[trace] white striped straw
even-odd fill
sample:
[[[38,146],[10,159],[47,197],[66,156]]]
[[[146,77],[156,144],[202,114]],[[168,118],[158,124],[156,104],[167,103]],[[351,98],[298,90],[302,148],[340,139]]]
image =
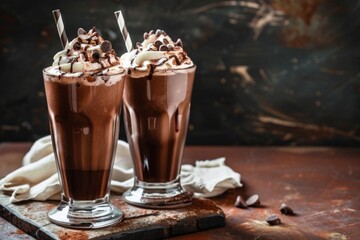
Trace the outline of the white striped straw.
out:
[[[64,49],[68,46],[69,43],[68,40],[64,27],[64,25],[60,10],[58,9],[52,11],[57,28],[61,43]]]
[[[119,28],[125,42],[125,45],[128,52],[131,52],[129,51],[133,50],[133,45],[130,36],[128,32],[125,24],[125,20],[124,19],[121,11],[117,11],[115,12],[114,12],[116,17]]]

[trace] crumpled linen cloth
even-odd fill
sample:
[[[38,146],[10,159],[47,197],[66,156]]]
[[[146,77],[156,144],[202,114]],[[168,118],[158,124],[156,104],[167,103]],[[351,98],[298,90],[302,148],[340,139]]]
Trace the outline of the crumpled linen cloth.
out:
[[[51,200],[60,200],[60,185],[57,173],[56,165],[50,136],[46,136],[36,141],[23,159],[23,166],[7,175],[7,176],[0,180],[0,190],[10,194],[10,201],[13,203],[28,200],[36,200],[40,201]],[[181,166],[181,184],[185,189],[194,193],[196,197],[213,197],[219,195],[232,188],[241,187],[240,178],[240,174],[235,172],[225,164],[225,157],[212,160],[196,161],[195,166],[187,164]],[[132,162],[128,144],[119,140],[117,146],[115,161],[111,181],[111,191],[121,193],[132,187],[134,182]]]

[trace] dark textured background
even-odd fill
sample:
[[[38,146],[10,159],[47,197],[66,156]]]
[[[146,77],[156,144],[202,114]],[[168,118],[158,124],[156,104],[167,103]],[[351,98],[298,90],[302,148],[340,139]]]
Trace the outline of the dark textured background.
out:
[[[68,37],[73,39],[79,26],[88,29],[95,25],[104,37],[111,40],[119,55],[125,51],[124,43],[120,35],[113,12],[122,8],[133,42],[141,41],[143,32],[152,29],[163,29],[174,38],[182,38],[186,49],[198,67],[193,95],[192,108],[187,144],[290,145],[315,145],[360,146],[360,0],[319,0],[217,1],[206,0],[120,1],[13,1],[0,2],[0,77],[1,81],[0,96],[0,141],[25,141],[34,140],[49,133],[41,70],[52,63],[52,57],[61,47],[51,13],[52,9],[61,8]]]

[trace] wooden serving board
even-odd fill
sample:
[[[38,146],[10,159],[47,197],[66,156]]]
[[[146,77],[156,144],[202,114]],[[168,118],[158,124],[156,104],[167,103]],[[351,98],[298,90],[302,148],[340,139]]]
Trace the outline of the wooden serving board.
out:
[[[224,212],[211,201],[203,199],[194,199],[193,204],[187,207],[171,210],[156,210],[140,208],[126,204],[123,200],[121,196],[111,196],[111,202],[125,213],[124,221],[109,227],[93,230],[79,230],[64,228],[51,223],[47,218],[47,212],[59,203],[55,201],[40,202],[34,201],[29,201],[22,203],[14,204],[10,203],[8,196],[0,192],[0,216],[4,218],[25,232],[34,237],[40,239],[128,239],[159,239],[208,229],[225,225],[225,217]]]

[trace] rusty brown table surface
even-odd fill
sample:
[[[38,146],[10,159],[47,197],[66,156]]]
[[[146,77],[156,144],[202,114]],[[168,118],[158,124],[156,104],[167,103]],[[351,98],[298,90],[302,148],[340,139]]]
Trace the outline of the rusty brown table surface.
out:
[[[355,240],[360,239],[360,149],[348,148],[298,147],[229,147],[207,146],[189,146],[185,148],[184,163],[193,163],[197,160],[211,159],[222,156],[226,157],[226,164],[240,173],[243,187],[231,190],[220,196],[211,199],[226,213],[226,226],[209,230],[176,237],[172,239],[222,239],[337,239],[341,240],[348,239]],[[0,143],[0,177],[4,176],[20,166],[22,158],[31,145],[30,143]],[[0,217],[0,239],[32,239],[32,238]],[[259,194],[261,201],[261,206],[256,208],[240,209],[233,206],[237,195],[241,195],[245,198],[253,194]],[[280,226],[269,226],[264,219],[271,213],[278,214],[282,221]],[[296,216],[284,216],[279,211],[280,203],[285,203],[296,212]]]

